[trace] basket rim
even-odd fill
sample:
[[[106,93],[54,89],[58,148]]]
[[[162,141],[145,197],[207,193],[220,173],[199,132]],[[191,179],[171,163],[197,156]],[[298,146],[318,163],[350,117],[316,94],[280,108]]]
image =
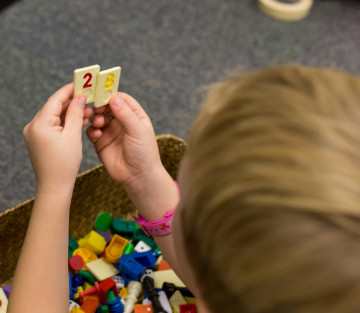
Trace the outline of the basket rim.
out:
[[[22,207],[34,201],[35,200],[35,196],[32,197],[24,201],[19,203],[12,207],[7,209],[4,211],[0,213],[0,219],[4,217],[12,212],[16,210],[20,207]],[[187,143],[181,138],[175,135],[169,134],[159,134],[161,135],[156,135],[156,140],[158,141],[166,139],[174,139],[185,144]],[[103,163],[101,163],[97,165],[80,173],[77,175],[77,179],[82,178],[82,177],[87,175],[88,173],[93,171],[104,167]]]

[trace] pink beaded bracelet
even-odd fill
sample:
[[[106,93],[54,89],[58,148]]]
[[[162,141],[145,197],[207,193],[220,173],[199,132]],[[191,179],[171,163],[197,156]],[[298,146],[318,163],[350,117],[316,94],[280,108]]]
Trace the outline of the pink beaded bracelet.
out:
[[[153,221],[147,221],[144,217],[139,214],[138,213],[138,218],[134,217],[135,220],[141,227],[148,236],[162,236],[170,234],[172,231],[172,223],[173,215],[175,211],[175,209],[170,211],[166,212],[164,217],[160,219]],[[177,181],[174,181],[174,182],[178,188],[179,187]]]
[[[139,218],[134,218],[135,220],[141,227],[148,236],[163,236],[171,233],[172,231],[172,220],[175,209],[170,211],[166,212],[164,217],[160,219],[153,221],[147,221],[144,217],[139,214]]]

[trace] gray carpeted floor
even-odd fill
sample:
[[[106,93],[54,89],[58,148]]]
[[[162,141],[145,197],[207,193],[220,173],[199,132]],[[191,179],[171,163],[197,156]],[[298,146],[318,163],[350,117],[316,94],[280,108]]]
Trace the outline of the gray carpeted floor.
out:
[[[119,65],[123,68],[119,89],[136,97],[151,117],[157,133],[170,133],[186,138],[188,129],[198,109],[204,86],[219,79],[235,69],[246,70],[289,62],[341,69],[360,75],[360,1],[316,1],[310,16],[303,21],[290,23],[272,20],[258,11],[255,0],[172,0],[130,0],[61,0],[21,0],[0,13],[0,212],[33,196],[35,189],[35,181],[22,137],[22,129],[54,91],[72,80],[74,69],[98,63],[104,69]],[[81,172],[99,163],[91,145],[84,137],[84,156]]]

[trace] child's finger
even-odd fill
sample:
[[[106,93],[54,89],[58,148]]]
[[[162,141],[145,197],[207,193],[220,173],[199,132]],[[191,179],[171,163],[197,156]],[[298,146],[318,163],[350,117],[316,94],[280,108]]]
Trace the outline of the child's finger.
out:
[[[88,107],[86,107],[84,111],[84,117],[86,118],[90,118],[92,116],[93,112],[92,108]]]
[[[97,114],[101,114],[105,112],[109,113],[110,111],[111,113],[111,110],[108,104],[100,107],[94,107],[94,113]]]
[[[70,101],[70,99],[64,103],[63,108],[63,109],[62,113],[60,117],[61,122],[61,126],[64,126],[65,122],[65,118],[67,109],[72,99]],[[84,111],[84,118],[89,118],[93,113],[93,112],[92,108],[88,107],[86,107]]]
[[[57,91],[51,96],[49,98],[41,110],[42,114],[46,114],[48,116],[54,115],[55,116],[60,116],[63,110],[63,107],[64,103],[66,104],[68,100],[72,97],[73,91],[73,83],[66,85]]]
[[[138,137],[142,137],[144,130],[145,125],[143,123],[137,115],[128,105],[122,98],[119,93],[111,98],[110,103],[110,107],[115,117],[120,123],[124,128],[127,133],[131,136]]]
[[[90,119],[92,123],[93,126],[97,128],[103,128],[107,126],[111,121],[111,117],[104,113],[102,114],[94,114]]]
[[[69,105],[69,106],[66,112],[65,121],[65,125],[64,132],[67,133],[73,138],[81,137],[81,130],[83,125],[86,97],[82,95],[74,98]]]
[[[97,142],[102,135],[102,131],[99,129],[95,127],[91,126],[89,126],[86,131],[86,134],[89,140],[94,144]]]
[[[131,109],[131,110],[135,112],[139,118],[148,118],[148,116],[145,111],[138,102],[138,101],[129,95],[125,93],[121,92],[118,92],[117,95],[119,95],[128,105]]]
[[[131,109],[145,124],[148,128],[150,130],[154,133],[154,130],[150,119],[145,111],[136,99],[125,93],[120,92],[116,93],[126,102]]]
[[[89,119],[88,118],[84,118],[83,120],[83,124],[82,127],[84,127],[88,125],[89,121]]]
[[[64,115],[65,115],[67,109],[72,99],[73,98],[69,98],[69,99],[65,101],[62,105],[62,109],[61,114]]]

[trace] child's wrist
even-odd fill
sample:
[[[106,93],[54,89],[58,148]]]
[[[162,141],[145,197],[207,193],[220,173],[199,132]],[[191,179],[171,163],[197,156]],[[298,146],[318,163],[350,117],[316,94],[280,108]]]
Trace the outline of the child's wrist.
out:
[[[36,188],[36,194],[37,196],[41,195],[48,196],[52,196],[69,197],[71,198],[72,196],[74,186],[74,182],[69,182],[65,184],[61,184],[54,181],[50,182],[42,181],[43,182],[38,182]]]
[[[163,166],[159,172],[148,173],[148,175],[141,177],[142,181],[135,186],[133,185],[131,189],[125,188],[129,196],[132,200],[140,214],[147,220],[151,221],[163,218],[164,214],[169,211],[175,209],[179,201],[179,194],[178,189],[174,181]]]

